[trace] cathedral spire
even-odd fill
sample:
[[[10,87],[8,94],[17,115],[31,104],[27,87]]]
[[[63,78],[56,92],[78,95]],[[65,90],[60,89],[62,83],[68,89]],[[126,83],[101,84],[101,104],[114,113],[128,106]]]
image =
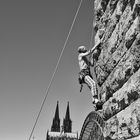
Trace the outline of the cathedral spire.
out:
[[[65,117],[63,121],[64,132],[66,133],[67,132],[72,132],[72,122],[70,118],[69,104],[69,103],[68,101],[66,113]]]
[[[65,118],[68,119],[70,119],[70,114],[69,107],[69,103],[68,101],[67,108]]]
[[[58,132],[60,132],[60,124],[59,111],[59,102],[57,100],[57,107],[56,105],[55,115],[53,119],[52,128],[51,126],[51,131]]]

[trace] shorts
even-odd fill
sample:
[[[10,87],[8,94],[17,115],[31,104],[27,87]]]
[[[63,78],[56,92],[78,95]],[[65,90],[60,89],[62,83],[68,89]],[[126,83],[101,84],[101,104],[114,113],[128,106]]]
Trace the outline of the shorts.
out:
[[[89,69],[84,69],[80,71],[79,74],[79,82],[80,84],[85,83],[85,80],[84,79],[86,75],[90,75],[88,76],[92,77]]]

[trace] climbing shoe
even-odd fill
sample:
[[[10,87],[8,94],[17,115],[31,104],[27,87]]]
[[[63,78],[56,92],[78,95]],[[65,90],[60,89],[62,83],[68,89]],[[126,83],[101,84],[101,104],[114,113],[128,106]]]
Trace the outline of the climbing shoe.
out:
[[[101,110],[103,106],[103,102],[100,101],[96,103],[96,108],[97,110]]]

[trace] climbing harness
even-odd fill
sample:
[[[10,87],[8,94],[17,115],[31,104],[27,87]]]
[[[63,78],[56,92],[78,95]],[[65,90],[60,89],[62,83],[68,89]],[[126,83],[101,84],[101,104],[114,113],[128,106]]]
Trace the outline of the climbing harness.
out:
[[[80,92],[82,92],[83,84],[85,84],[86,83],[84,78],[85,78],[86,75],[90,75],[92,77],[90,73],[90,70],[88,69],[84,69],[80,71],[79,74],[78,80],[80,85],[81,85],[80,88]]]
[[[36,119],[30,134],[29,139],[30,140],[31,140],[32,135],[36,126],[42,110],[46,100],[51,87],[53,81],[56,73],[58,69],[59,64],[62,57],[63,53],[65,49],[69,38],[75,22],[81,6],[82,5],[82,1],[84,0],[81,0],[80,2],[77,10],[72,23],[66,39],[62,49],[58,60],[52,76],[48,87],[46,90],[46,94],[42,103]]]

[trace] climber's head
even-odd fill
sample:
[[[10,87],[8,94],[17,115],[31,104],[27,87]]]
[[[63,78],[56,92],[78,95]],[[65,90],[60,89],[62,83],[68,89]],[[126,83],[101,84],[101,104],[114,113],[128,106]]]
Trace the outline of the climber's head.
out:
[[[81,53],[85,53],[87,50],[85,46],[81,46],[79,47],[78,48],[78,52]]]

